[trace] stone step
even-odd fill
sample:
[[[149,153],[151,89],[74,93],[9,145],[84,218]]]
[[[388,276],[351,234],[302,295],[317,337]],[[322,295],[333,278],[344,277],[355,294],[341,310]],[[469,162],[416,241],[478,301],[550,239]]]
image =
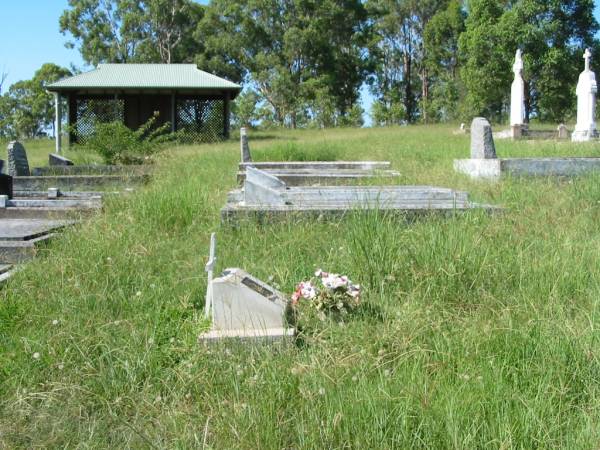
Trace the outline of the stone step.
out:
[[[67,175],[63,176],[40,176],[18,177],[13,177],[13,191],[44,191],[50,188],[57,188],[62,191],[88,191],[101,186],[129,186],[141,184],[146,182],[151,178],[147,175]]]
[[[36,255],[38,246],[48,241],[54,234],[47,234],[30,240],[25,241],[7,240],[0,240],[0,264],[20,264],[31,259]]]
[[[333,184],[377,177],[386,178],[399,177],[400,173],[395,171],[385,170],[380,170],[376,171],[372,170],[338,169],[325,170],[303,169],[267,169],[266,172],[277,177],[290,186],[300,186],[322,184]],[[246,178],[246,171],[239,171],[237,175],[238,184],[243,184]]]
[[[0,219],[52,219],[54,220],[69,219],[77,220],[89,216],[99,210],[94,208],[85,209],[50,207],[11,207],[7,208],[0,208]]]

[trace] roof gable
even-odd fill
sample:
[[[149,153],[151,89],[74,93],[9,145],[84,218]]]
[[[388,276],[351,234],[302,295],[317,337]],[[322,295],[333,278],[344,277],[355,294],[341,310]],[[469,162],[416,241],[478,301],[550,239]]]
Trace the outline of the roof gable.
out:
[[[47,90],[55,92],[83,89],[184,89],[229,90],[239,92],[242,88],[234,83],[198,69],[195,64],[100,64],[96,69],[61,80],[48,86]]]

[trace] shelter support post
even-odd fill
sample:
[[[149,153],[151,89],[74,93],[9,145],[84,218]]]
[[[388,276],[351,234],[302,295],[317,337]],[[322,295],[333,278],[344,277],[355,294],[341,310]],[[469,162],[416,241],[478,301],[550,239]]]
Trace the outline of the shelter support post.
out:
[[[61,96],[58,92],[54,94],[55,100],[55,119],[56,117],[55,127],[56,153],[61,155],[62,151],[62,115],[61,100]]]
[[[224,95],[224,135],[225,139],[229,139],[230,135],[230,94],[231,93],[227,92]]]

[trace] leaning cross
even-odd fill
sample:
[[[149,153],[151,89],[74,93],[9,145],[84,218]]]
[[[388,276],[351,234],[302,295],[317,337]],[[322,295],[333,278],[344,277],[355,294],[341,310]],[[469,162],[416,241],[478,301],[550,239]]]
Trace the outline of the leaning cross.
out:
[[[590,69],[590,62],[592,55],[592,54],[589,48],[587,48],[584,54],[585,64],[585,71],[589,71]]]
[[[205,318],[209,316],[212,305],[212,287],[213,273],[216,263],[217,259],[215,254],[216,250],[216,234],[212,232],[211,236],[210,247],[210,253],[209,260],[205,266],[205,270],[208,275],[208,280],[206,296],[205,307]]]

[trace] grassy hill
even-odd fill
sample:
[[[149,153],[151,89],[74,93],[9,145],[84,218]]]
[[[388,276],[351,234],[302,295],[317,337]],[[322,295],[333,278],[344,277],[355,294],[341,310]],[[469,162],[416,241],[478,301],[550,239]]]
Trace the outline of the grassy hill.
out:
[[[431,218],[407,224],[374,212],[332,222],[298,221],[260,226],[247,222],[236,228],[220,225],[219,211],[234,183],[239,151],[237,142],[169,149],[159,161],[153,183],[132,195],[111,199],[101,214],[64,233],[0,291],[0,449],[33,447],[273,449],[278,448],[596,448],[600,439],[600,175],[569,179],[507,179],[496,185],[471,181],[452,171],[452,159],[469,155],[468,136],[454,136],[450,127],[432,126],[359,130],[265,132],[250,136],[254,159],[387,159],[402,173],[401,184],[428,184],[468,190],[473,199],[507,207],[505,214],[491,216],[478,211],[447,219]],[[206,278],[203,270],[211,231],[218,232],[218,268],[240,267],[291,294],[296,283],[310,276],[317,267],[347,274],[364,288],[363,307],[342,324],[315,323],[299,345],[278,349],[231,346],[220,350],[197,345],[197,335],[209,325],[202,318]],[[497,141],[500,156],[553,155],[599,155],[598,144],[574,146],[570,143]]]

